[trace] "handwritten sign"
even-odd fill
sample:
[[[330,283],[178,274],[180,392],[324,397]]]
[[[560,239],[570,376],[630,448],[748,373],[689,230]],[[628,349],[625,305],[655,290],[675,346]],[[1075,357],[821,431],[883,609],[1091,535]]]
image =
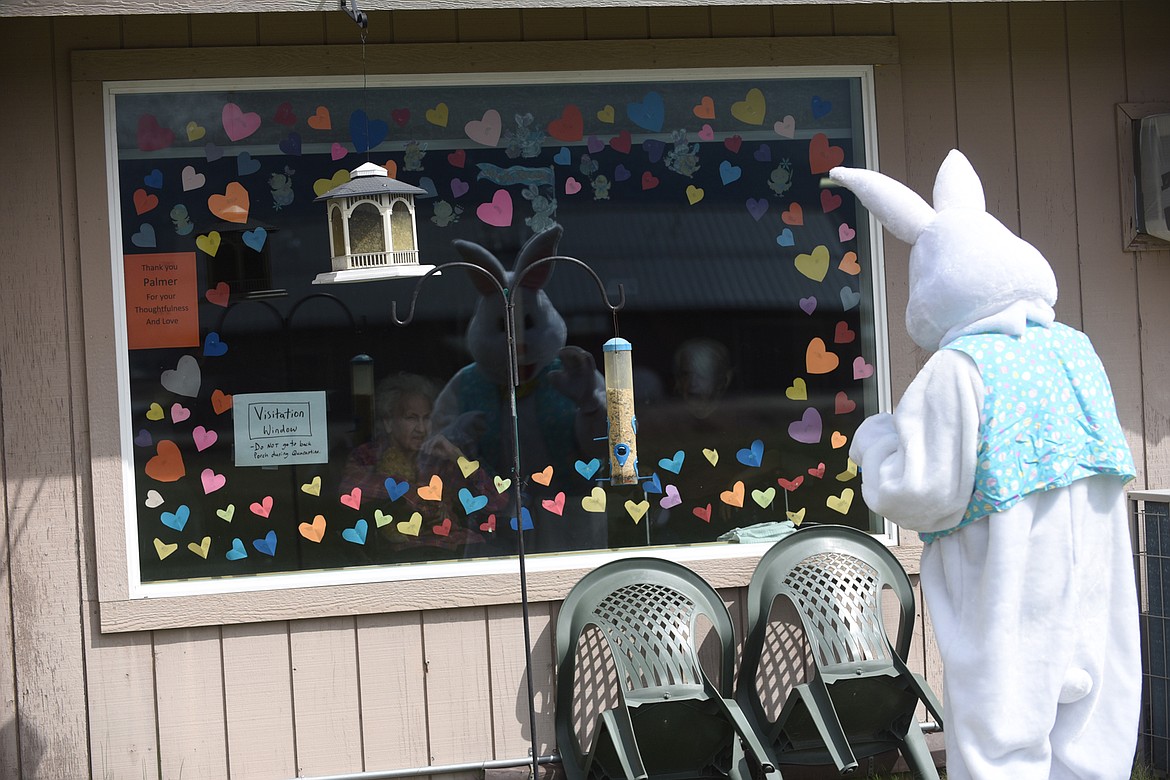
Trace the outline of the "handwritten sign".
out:
[[[233,398],[233,418],[235,438],[235,466],[261,466],[328,462],[328,452],[325,391],[308,391],[304,392],[235,394]]]
[[[127,333],[129,349],[188,347],[199,345],[198,304],[196,258],[194,253],[125,254],[124,265]]]

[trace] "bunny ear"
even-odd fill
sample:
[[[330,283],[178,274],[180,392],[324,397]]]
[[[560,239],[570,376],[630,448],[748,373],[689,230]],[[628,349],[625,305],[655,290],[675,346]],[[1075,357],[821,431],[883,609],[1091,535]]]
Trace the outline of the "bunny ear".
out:
[[[564,230],[560,225],[555,225],[531,237],[519,251],[513,273],[513,279],[537,261],[557,255],[557,246]],[[519,286],[530,289],[541,289],[548,282],[553,270],[553,263],[546,263],[525,275]]]
[[[914,244],[924,228],[935,218],[936,212],[917,194],[903,184],[881,173],[864,169],[836,167],[830,171],[830,177],[855,193],[861,201],[891,233],[906,243]]]
[[[933,192],[933,202],[935,210],[940,212],[952,208],[967,208],[985,211],[986,207],[984,191],[980,179],[967,158],[957,150],[952,150],[944,160],[937,174]]]
[[[463,260],[484,269],[497,279],[501,287],[507,288],[508,282],[507,274],[501,262],[490,252],[479,244],[463,240],[455,240],[452,245]],[[487,278],[478,272],[468,269],[468,276],[477,290],[483,297],[499,292],[498,288]]]

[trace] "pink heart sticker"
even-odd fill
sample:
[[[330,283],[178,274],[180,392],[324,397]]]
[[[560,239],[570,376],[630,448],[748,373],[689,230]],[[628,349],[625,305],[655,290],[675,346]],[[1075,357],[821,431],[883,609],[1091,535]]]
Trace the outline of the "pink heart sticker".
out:
[[[229,138],[233,141],[238,141],[250,136],[260,127],[261,121],[259,114],[251,112],[245,113],[235,104],[230,102],[225,104],[222,113],[222,120],[224,128]]]
[[[193,166],[188,165],[184,167],[181,173],[182,191],[189,191],[203,187],[206,181],[205,175],[197,172]]]
[[[566,498],[564,492],[560,492],[552,499],[546,499],[542,500],[542,507],[549,512],[558,516],[562,515]]]
[[[176,423],[187,420],[190,416],[190,410],[180,404],[181,403],[176,402],[171,406],[171,413],[172,421]]]
[[[360,487],[354,487],[350,492],[339,497],[342,504],[355,510],[360,508],[362,492]]]
[[[565,193],[568,195],[573,195],[579,193],[583,186],[573,177],[569,177],[565,183]]]
[[[786,115],[782,120],[775,122],[773,129],[777,135],[788,138],[793,138],[796,130],[795,120],[792,115]]]
[[[218,474],[209,468],[205,468],[201,473],[201,481],[205,494],[209,494],[223,487],[226,483],[226,475]]]
[[[510,194],[504,190],[497,190],[490,203],[484,203],[477,207],[476,213],[479,219],[486,224],[496,227],[508,227],[512,224],[513,210],[513,204]]]
[[[331,146],[330,153],[332,161],[337,161],[347,156],[348,152],[340,143],[334,142]]]
[[[193,433],[194,442],[197,450],[201,452],[214,445],[218,438],[217,433],[213,430],[208,430],[203,426],[195,426]]]
[[[843,223],[838,227],[839,238],[842,243],[852,240],[856,234],[855,230],[850,227],[847,223]]]
[[[866,379],[873,375],[874,371],[874,365],[866,363],[863,357],[859,356],[853,362],[853,375],[855,380]]]
[[[260,502],[252,502],[250,505],[250,510],[255,514],[268,519],[273,505],[273,499],[271,496],[267,496]]]
[[[479,144],[490,147],[496,146],[500,138],[502,126],[501,118],[499,112],[494,109],[488,109],[481,120],[472,120],[466,123],[464,129],[469,139]]]
[[[714,132],[712,127],[708,124],[704,124],[698,133],[699,138],[704,141],[712,141],[714,138]]]
[[[668,509],[680,505],[682,500],[677,487],[671,484],[667,484],[664,489],[665,495],[660,501],[660,506],[664,509]]]

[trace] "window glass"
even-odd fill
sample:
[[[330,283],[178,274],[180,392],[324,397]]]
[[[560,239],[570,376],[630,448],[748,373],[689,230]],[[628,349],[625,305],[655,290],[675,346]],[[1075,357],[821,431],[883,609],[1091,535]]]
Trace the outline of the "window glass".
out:
[[[351,82],[266,86],[110,84],[117,201],[118,276],[127,403],[123,424],[132,506],[128,536],[142,583],[512,556],[522,528],[530,554],[719,542],[738,530],[769,522],[842,522],[876,531],[847,452],[855,427],[878,406],[880,332],[875,327],[875,258],[854,198],[824,181],[832,165],[867,165],[868,72],[820,74],[720,72],[717,77],[577,74],[574,82],[541,83],[531,75],[489,84],[461,81],[354,89]],[[349,240],[390,240],[391,247],[352,246],[353,253],[417,249],[422,264],[471,260],[512,270],[525,245],[551,251],[554,226],[563,230],[554,251],[588,263],[614,302],[624,289],[625,307],[613,315],[592,276],[568,261],[537,267],[515,291],[520,473],[514,473],[506,337],[499,294],[484,277],[458,267],[428,278],[314,286]],[[602,376],[604,343],[617,335],[630,342],[632,392],[609,406],[634,407],[636,483],[617,484]],[[424,191],[412,203],[359,204],[346,225],[318,199],[368,161]]]

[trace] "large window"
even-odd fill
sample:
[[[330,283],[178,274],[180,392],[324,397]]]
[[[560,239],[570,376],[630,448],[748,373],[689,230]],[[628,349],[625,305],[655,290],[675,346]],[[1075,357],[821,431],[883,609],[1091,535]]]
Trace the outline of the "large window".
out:
[[[110,83],[106,92],[109,168],[113,174],[115,286],[130,583],[139,595],[248,587],[289,577],[418,578],[436,570],[473,572],[514,554],[517,532],[536,556],[603,550],[719,544],[762,522],[840,522],[879,531],[863,502],[847,446],[859,422],[879,407],[880,279],[867,225],[850,193],[824,181],[830,166],[873,164],[872,93],[869,69],[770,70],[552,74],[359,81]],[[424,264],[465,260],[452,241],[472,242],[510,269],[525,241],[557,224],[564,230],[557,252],[583,260],[626,306],[613,318],[589,274],[566,262],[520,295],[519,473],[513,473],[504,337],[494,295],[459,268],[423,283],[410,325],[393,323],[409,309],[416,279],[321,286],[312,281],[330,268],[330,236],[345,238],[317,198],[367,160],[426,192],[414,200],[416,228],[401,202],[385,224],[395,245],[414,239]],[[611,481],[604,407],[593,408],[594,375],[577,365],[587,355],[602,369],[602,345],[616,334],[632,343],[639,482],[620,486]],[[512,505],[515,483],[522,485],[523,507]]]

